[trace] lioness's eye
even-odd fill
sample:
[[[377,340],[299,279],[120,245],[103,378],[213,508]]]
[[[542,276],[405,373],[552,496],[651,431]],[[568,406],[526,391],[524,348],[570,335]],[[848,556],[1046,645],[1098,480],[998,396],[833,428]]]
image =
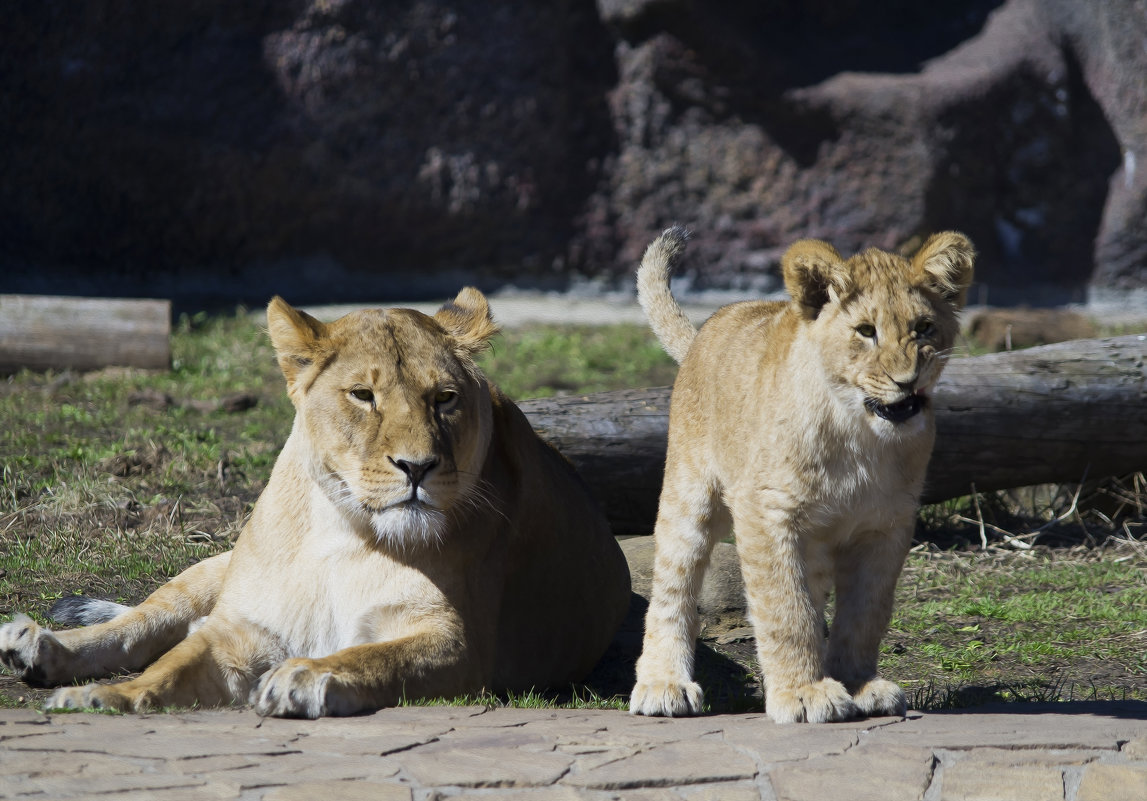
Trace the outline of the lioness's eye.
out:
[[[916,334],[923,336],[931,334],[933,328],[933,324],[930,320],[922,319],[916,323],[914,330]]]
[[[457,396],[457,393],[451,390],[441,390],[434,396],[434,402],[439,405],[447,404],[454,400]]]
[[[876,334],[876,328],[871,324],[864,323],[856,327],[857,333],[866,338],[873,338]]]
[[[360,401],[367,402],[373,402],[373,393],[370,389],[361,387],[350,390],[351,396]]]

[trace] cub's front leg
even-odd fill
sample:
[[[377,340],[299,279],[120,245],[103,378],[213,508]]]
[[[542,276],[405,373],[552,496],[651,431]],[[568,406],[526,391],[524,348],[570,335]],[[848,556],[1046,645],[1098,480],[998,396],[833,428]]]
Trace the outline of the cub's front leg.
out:
[[[483,689],[491,672],[477,664],[473,653],[468,652],[459,629],[448,623],[393,640],[351,646],[326,657],[288,659],[262,676],[250,699],[256,712],[265,716],[313,718],[324,716],[343,716],[394,705],[404,697],[419,698],[457,695]]]
[[[823,606],[824,590],[822,577],[812,574],[801,545],[802,530],[792,514],[776,509],[758,507],[744,518],[735,514],[736,541],[747,595],[749,616],[754,628],[758,655],[764,676],[767,715],[777,723],[838,721],[856,717],[858,710],[848,690],[840,681],[824,675],[826,645],[823,629]]]
[[[66,631],[54,631],[41,627],[25,615],[19,615],[0,627],[0,664],[32,685],[54,686],[81,678],[98,677],[142,668],[185,637],[191,623],[206,615],[215,604],[230,557],[230,552],[197,563],[158,589],[137,607],[122,609],[110,603],[105,608],[120,612],[110,620]]]
[[[891,531],[876,531],[856,536],[850,546],[838,552],[835,569],[836,611],[829,639],[827,662],[828,673],[848,687],[859,711],[867,715],[905,715],[907,710],[906,696],[898,685],[879,676],[877,670],[880,644],[891,618],[896,583],[911,543],[914,521],[913,516]]]

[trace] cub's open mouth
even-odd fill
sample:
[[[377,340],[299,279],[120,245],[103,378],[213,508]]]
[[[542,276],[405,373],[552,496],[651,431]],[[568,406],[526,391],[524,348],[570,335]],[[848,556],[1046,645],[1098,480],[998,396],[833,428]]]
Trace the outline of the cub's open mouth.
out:
[[[877,416],[893,423],[900,423],[906,421],[922,411],[926,403],[926,398],[920,394],[913,394],[900,401],[893,404],[885,405],[873,398],[866,398],[864,402],[866,409]]]

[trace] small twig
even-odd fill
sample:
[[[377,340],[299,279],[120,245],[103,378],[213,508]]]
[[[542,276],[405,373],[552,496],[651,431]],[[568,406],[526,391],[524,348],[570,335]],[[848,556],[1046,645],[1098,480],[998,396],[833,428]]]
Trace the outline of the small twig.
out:
[[[979,529],[982,550],[986,551],[988,548],[985,526],[979,501],[979,494],[975,487],[975,483],[971,485],[973,502],[977,517]]]
[[[1086,470],[1084,476],[1081,482],[1077,487],[1069,507],[1066,511],[1029,533],[1028,536],[1033,535],[1037,535],[1057,524],[1065,521],[1073,515],[1077,515],[1078,503],[1081,492],[1083,488],[1083,483],[1086,479]],[[1084,526],[1085,533],[1091,539],[1090,535]],[[1080,519],[1081,527],[1083,521]]]
[[[990,529],[1001,535],[1006,544],[1021,550],[1030,550],[1032,545],[1024,541],[1024,537],[1038,537],[1038,532],[1021,535],[1014,535],[1000,527],[986,522],[981,519],[977,520],[958,515],[953,519],[973,525],[977,525],[980,529],[982,544],[986,542],[986,534],[985,529]],[[989,547],[985,544],[983,548]]]

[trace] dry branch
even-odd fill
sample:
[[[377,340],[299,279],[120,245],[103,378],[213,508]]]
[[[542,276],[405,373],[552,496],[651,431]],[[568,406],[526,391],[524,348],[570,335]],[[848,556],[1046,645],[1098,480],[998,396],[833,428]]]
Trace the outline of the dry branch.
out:
[[[938,437],[930,468],[924,501],[931,502],[968,494],[973,486],[982,491],[1056,482],[1075,482],[1147,469],[1147,335],[1133,335],[1115,338],[1071,341],[1022,351],[951,360],[935,393]],[[669,388],[652,388],[573,397],[527,401],[520,404],[536,429],[572,461],[603,505],[616,533],[650,533],[655,517],[665,453],[669,404]]]

